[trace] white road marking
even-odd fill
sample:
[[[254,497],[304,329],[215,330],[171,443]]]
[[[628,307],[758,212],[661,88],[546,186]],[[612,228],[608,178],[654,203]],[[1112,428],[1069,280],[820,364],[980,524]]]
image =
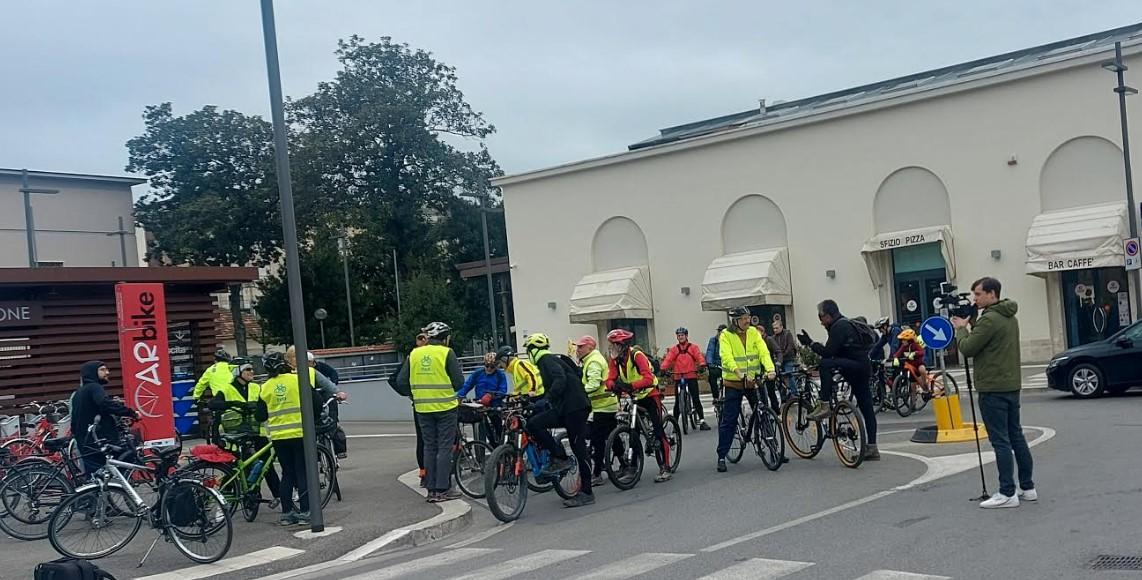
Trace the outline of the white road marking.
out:
[[[409,574],[453,565],[480,556],[500,551],[495,549],[468,548],[436,553],[432,555],[351,577],[345,580],[385,580],[395,578]]]
[[[587,554],[590,551],[578,550],[544,550],[539,552],[486,567],[469,574],[455,578],[454,580],[503,580],[521,574],[532,572],[537,569],[546,567]],[[460,550],[444,553],[453,554]]]
[[[474,544],[485,540],[497,534],[507,530],[514,526],[516,522],[509,522],[509,523],[497,525],[490,529],[480,533],[468,539],[446,546],[449,549],[459,548]]]
[[[774,580],[797,572],[813,565],[812,563],[754,558],[703,577],[699,580]]]
[[[691,557],[693,554],[645,553],[614,562],[610,564],[594,570],[590,574],[576,576],[577,580],[622,580],[640,575]]]
[[[950,577],[933,575],[917,574],[905,572],[886,570],[878,570],[855,579],[858,580],[950,580]]]
[[[415,433],[408,434],[402,433],[396,434],[368,434],[346,435],[346,438],[391,438],[412,437],[416,437]]]
[[[300,539],[311,539],[330,536],[343,530],[343,528],[339,526],[327,526],[323,531],[315,533],[307,529],[294,533],[293,536]]]
[[[276,546],[270,548],[221,560],[212,564],[205,564],[159,574],[142,577],[135,580],[194,580],[237,571],[294,557],[304,553],[304,550]]]

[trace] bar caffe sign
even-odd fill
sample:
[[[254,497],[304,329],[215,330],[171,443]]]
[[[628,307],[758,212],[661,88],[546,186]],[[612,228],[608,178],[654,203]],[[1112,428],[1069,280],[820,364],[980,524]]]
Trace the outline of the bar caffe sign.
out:
[[[0,327],[9,327],[30,326],[42,321],[43,315],[42,306],[34,303],[20,302],[0,302]]]

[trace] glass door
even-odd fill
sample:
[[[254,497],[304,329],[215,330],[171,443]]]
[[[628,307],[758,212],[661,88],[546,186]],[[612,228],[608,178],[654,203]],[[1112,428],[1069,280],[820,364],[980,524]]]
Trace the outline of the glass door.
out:
[[[1105,339],[1130,324],[1131,318],[1126,272],[1123,268],[1102,268],[1100,269],[1072,270],[1062,272],[1062,287],[1068,347],[1073,347]]]

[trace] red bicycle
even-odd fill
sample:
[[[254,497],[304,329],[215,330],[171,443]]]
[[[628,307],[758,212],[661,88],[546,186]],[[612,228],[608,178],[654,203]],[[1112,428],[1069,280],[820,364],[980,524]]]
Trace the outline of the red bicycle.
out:
[[[4,441],[0,444],[0,449],[5,449],[10,462],[15,462],[30,456],[43,456],[58,455],[58,452],[45,449],[43,441],[68,435],[70,420],[68,405],[63,401],[54,403],[31,402],[27,406],[36,410],[28,422],[20,422],[18,417],[11,417],[0,419],[0,423],[6,424]],[[20,428],[13,431],[12,426],[16,422]],[[26,428],[27,434],[22,433]]]

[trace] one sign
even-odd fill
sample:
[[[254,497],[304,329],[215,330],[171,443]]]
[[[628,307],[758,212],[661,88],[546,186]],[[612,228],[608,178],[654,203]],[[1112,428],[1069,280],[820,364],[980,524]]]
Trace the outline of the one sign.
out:
[[[1112,280],[1107,283],[1107,291],[1111,293],[1117,293],[1120,288],[1120,283],[1116,280]]]
[[[126,404],[138,413],[145,447],[157,447],[175,444],[171,382],[170,356],[166,320],[164,288],[162,284],[139,284],[121,283],[116,285],[116,299],[118,322],[120,355]]]
[[[916,300],[908,300],[905,305],[905,309],[909,312],[916,312],[919,306]]]
[[[1142,269],[1142,258],[1139,251],[1139,238],[1129,238],[1124,240],[1125,269],[1129,271]]]
[[[43,313],[42,306],[34,303],[20,302],[0,302],[0,327],[7,327],[30,326],[40,322],[43,317]]]
[[[922,322],[920,335],[922,339],[927,347],[935,350],[942,350],[948,347],[952,342],[954,335],[953,327],[949,319],[941,316],[932,316]]]
[[[1095,267],[1095,257],[1076,257],[1078,258],[1054,259],[1048,260],[1048,271],[1076,270],[1077,269],[1087,269]]]
[[[1129,326],[1131,322],[1131,318],[1129,294],[1128,292],[1119,292],[1117,296],[1119,319],[1119,326],[1124,327]]]

